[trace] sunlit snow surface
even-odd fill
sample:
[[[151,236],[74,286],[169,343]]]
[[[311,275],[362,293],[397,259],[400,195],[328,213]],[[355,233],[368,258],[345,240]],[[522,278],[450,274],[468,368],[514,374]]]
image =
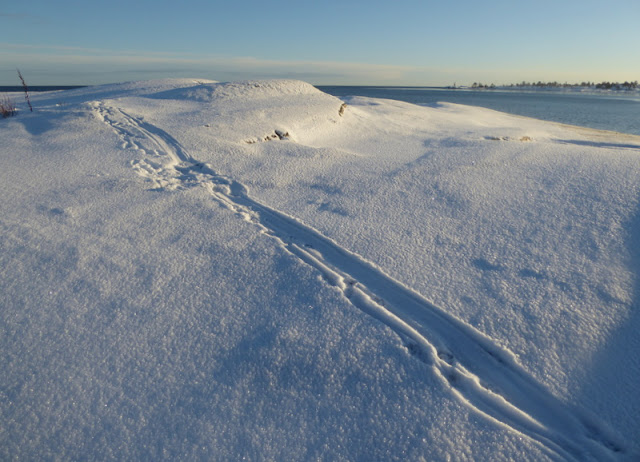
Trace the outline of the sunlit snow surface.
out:
[[[640,138],[561,125],[448,103],[423,108],[405,103],[354,97],[341,101],[299,81],[212,82],[182,79],[129,83],[33,95],[34,114],[23,106],[16,117],[0,120],[2,212],[0,216],[0,460],[477,460],[638,460],[640,451]]]

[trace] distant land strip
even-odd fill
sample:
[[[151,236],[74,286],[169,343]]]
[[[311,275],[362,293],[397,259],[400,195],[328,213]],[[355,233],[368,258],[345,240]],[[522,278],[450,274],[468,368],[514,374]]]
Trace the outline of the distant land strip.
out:
[[[64,86],[60,85],[54,86],[33,86],[29,85],[28,90],[31,92],[56,91],[59,90],[67,90],[86,87],[86,85]],[[21,86],[0,86],[0,92],[23,92],[24,88]]]
[[[506,84],[496,86],[495,84],[486,84],[475,82],[472,84],[471,88],[511,88],[515,87],[519,88],[526,87],[555,88],[569,88],[582,87],[611,90],[628,90],[637,89],[639,85],[637,80],[632,82],[626,81],[622,83],[616,82],[610,82],[606,81],[598,83],[592,82],[570,83],[560,83],[556,81],[550,82],[525,82]],[[457,87],[454,84],[453,88]]]

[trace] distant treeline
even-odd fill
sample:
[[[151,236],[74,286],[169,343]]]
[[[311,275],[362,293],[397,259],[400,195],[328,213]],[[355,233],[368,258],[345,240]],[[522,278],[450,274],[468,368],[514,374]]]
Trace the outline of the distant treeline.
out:
[[[609,82],[607,81],[599,83],[591,82],[574,83],[574,84],[554,82],[528,82],[524,81],[516,84],[503,85],[500,87],[515,88],[528,87],[551,88],[571,88],[580,87],[602,89],[625,90],[638,89],[638,81],[620,83],[618,82]],[[485,85],[487,84],[474,82],[470,88],[487,89],[494,89],[498,87],[494,84]]]

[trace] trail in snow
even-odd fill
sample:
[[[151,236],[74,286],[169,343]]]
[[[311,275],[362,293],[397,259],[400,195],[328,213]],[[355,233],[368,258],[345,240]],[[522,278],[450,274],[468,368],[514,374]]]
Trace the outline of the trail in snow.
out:
[[[465,405],[498,425],[506,427],[538,443],[552,458],[562,460],[617,460],[625,455],[624,449],[592,418],[559,400],[533,378],[517,363],[515,356],[472,327],[452,316],[417,293],[384,273],[381,269],[292,217],[271,208],[251,198],[242,184],[217,173],[210,165],[195,161],[175,138],[158,128],[119,109],[96,102],[95,111],[123,140],[123,147],[132,147],[148,154],[146,159],[132,162],[136,171],[162,189],[177,189],[193,186],[203,186],[209,190],[213,198],[273,238],[285,249],[319,271],[330,284],[339,289],[354,306],[383,322],[403,338],[410,353],[431,367],[437,377],[447,383],[452,391]]]

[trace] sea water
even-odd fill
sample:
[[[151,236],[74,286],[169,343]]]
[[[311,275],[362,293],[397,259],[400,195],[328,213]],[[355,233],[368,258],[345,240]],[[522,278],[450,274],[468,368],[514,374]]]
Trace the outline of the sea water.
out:
[[[640,92],[611,91],[606,93],[553,90],[540,90],[524,91],[515,89],[499,90],[450,89],[421,87],[378,87],[356,86],[317,86],[320,90],[338,97],[351,96],[361,96],[399,100],[420,105],[430,105],[440,102],[446,102],[483,107],[518,115],[568,124],[632,134],[640,135]]]

